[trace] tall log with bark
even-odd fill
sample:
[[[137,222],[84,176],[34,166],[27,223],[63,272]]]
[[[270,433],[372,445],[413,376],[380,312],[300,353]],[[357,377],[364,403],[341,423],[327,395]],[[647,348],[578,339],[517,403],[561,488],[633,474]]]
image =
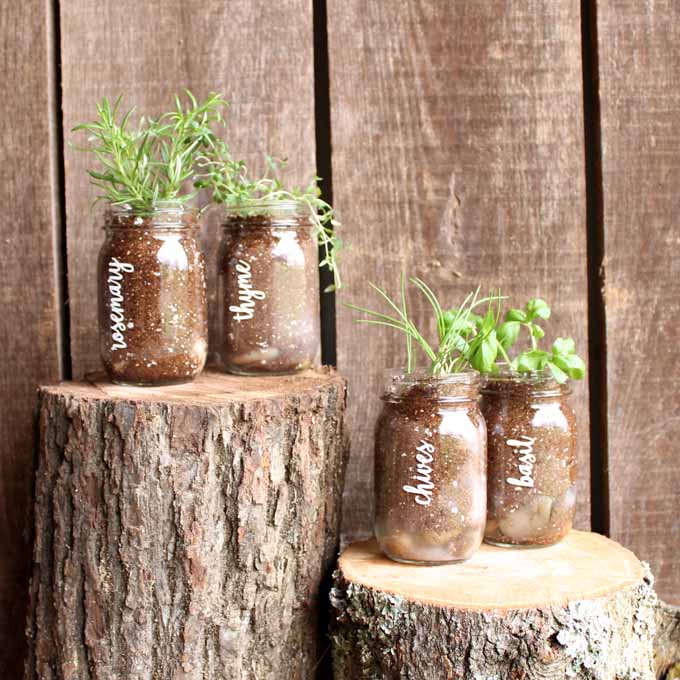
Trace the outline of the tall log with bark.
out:
[[[149,389],[119,387],[108,384],[66,384],[41,389],[39,463],[36,486],[34,569],[31,590],[31,615],[28,628],[30,652],[24,677],[28,680],[217,680],[313,677],[324,647],[318,619],[327,597],[321,587],[337,551],[340,503],[347,449],[343,427],[345,404],[345,382],[333,373],[311,372],[295,377],[245,379],[207,373],[190,385]]]
[[[408,678],[414,680],[480,680],[484,679],[561,680],[576,678],[587,680],[654,680],[652,664],[656,598],[648,569],[630,552],[600,535],[573,531],[562,543],[538,550],[511,550],[485,546],[466,563],[431,567],[401,565],[383,557],[374,541],[356,543],[342,554],[331,599],[336,616],[332,626],[333,660],[336,680],[360,680],[364,678]]]

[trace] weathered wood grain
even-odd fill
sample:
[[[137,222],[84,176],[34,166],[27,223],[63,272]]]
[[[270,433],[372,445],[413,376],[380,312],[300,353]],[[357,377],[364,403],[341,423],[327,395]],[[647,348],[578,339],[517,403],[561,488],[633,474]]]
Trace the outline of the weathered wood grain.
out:
[[[0,199],[3,211],[0,268],[2,283],[0,290],[0,394],[3,400],[0,415],[0,620],[0,678],[18,678],[24,646],[23,632],[29,561],[27,521],[33,466],[32,438],[35,391],[39,382],[59,379],[61,343],[60,314],[61,305],[58,281],[59,235],[59,189],[57,163],[54,37],[49,3],[30,0],[20,3],[3,3],[0,7],[0,52],[3,97],[0,106],[2,162],[0,166]]]
[[[445,2],[362,3],[358,0],[328,1],[334,197],[345,226],[345,298],[370,308],[379,304],[366,285],[366,280],[396,288],[400,270],[421,276],[451,305],[477,284],[497,286],[523,301],[538,292],[554,304],[553,334],[573,334],[582,353],[587,356],[587,305],[580,12],[578,0],[538,4],[526,1],[509,3]],[[403,340],[390,330],[355,328],[351,311],[338,307],[338,367],[350,379],[350,415],[352,451],[346,494],[345,526],[349,538],[369,533],[371,525],[373,431],[383,368],[404,361]],[[578,527],[589,527],[589,425],[587,385],[579,384],[573,397],[580,425]]]
[[[597,6],[597,21],[601,123],[603,224],[605,257],[602,266],[607,335],[607,394],[610,524],[610,534],[651,564],[660,596],[671,603],[680,603],[680,460],[677,443],[680,436],[680,370],[676,354],[680,307],[680,271],[678,218],[680,214],[680,116],[680,5],[672,0],[649,2],[601,0]]]
[[[374,540],[351,545],[340,558],[331,597],[335,616],[331,631],[334,675],[339,680],[359,680],[363,678],[418,678],[424,680],[502,678],[537,680],[572,678],[607,680],[626,678],[655,680],[652,665],[656,598],[648,571],[630,551],[598,534],[573,531],[562,543],[536,551],[510,551],[485,545],[466,563],[431,567],[398,564],[382,556]]]
[[[268,680],[312,680],[328,645],[320,618],[325,618],[328,580],[338,549],[342,489],[347,450],[344,430],[345,384],[334,372],[309,371],[296,376],[243,379],[222,374],[202,374],[192,385],[152,389],[66,383],[40,390],[40,439],[36,485],[34,566],[26,680]]]
[[[64,124],[67,131],[78,122],[94,117],[95,103],[105,96],[114,97],[125,91],[127,101],[154,115],[172,106],[170,95],[186,86],[201,98],[212,90],[223,92],[233,103],[228,131],[233,151],[251,160],[266,152],[289,157],[291,182],[301,182],[315,174],[313,23],[311,4],[306,0],[285,0],[279,3],[253,3],[248,0],[170,0],[160,4],[131,1],[62,0],[61,7]],[[99,366],[96,319],[95,259],[103,237],[97,215],[90,210],[94,194],[85,172],[91,159],[68,148],[66,152],[66,199],[73,366],[75,378]],[[211,338],[215,338],[214,305],[218,214],[208,220],[203,242],[207,260],[211,309]]]

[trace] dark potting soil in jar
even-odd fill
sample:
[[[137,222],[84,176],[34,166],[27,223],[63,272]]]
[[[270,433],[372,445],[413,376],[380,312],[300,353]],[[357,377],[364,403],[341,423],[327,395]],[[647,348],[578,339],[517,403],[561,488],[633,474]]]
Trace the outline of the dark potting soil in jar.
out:
[[[204,259],[197,242],[198,226],[195,212],[180,205],[159,206],[151,215],[140,215],[123,208],[110,210],[106,217],[106,240],[100,252],[98,266],[100,333],[100,352],[109,376],[116,382],[140,386],[172,384],[190,381],[203,369],[207,354],[207,315]]]
[[[286,374],[314,366],[320,360],[320,332],[318,247],[311,223],[295,203],[263,207],[265,214],[229,214],[224,224],[224,236],[220,254],[220,309],[222,333],[222,360],[227,371],[239,374]]]
[[[480,545],[483,535],[486,507],[486,433],[484,421],[478,406],[478,375],[471,372],[441,378],[394,376],[383,398],[384,406],[376,427],[375,466],[375,534],[383,552],[392,559],[421,564],[450,562],[469,558]]]
[[[572,526],[576,500],[576,431],[575,414],[567,402],[568,387],[557,383],[552,377],[508,373],[489,379],[483,389],[482,410],[487,421],[488,437],[488,513],[485,541],[504,546],[542,546],[556,543],[568,533]]]

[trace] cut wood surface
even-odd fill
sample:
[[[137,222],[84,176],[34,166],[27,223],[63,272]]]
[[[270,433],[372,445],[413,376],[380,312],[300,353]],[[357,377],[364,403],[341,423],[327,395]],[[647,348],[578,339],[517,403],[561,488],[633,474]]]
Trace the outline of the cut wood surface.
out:
[[[311,679],[322,664],[327,644],[320,618],[325,618],[327,594],[323,589],[337,555],[342,487],[347,454],[344,430],[345,384],[335,373],[311,371],[298,376],[245,379],[208,372],[189,385],[151,389],[67,383],[41,389],[39,464],[36,481],[35,540],[26,680],[102,680],[144,678],[163,680]]]
[[[0,58],[2,62],[2,98],[0,105],[2,163],[0,167],[0,198],[2,209],[0,252],[0,396],[2,404],[0,417],[0,678],[19,678],[25,646],[23,632],[30,557],[28,521],[33,465],[33,416],[36,388],[42,382],[58,380],[61,376],[61,312],[63,303],[59,282],[59,257],[60,239],[57,118],[56,79],[52,3],[36,0],[0,5]]]
[[[571,601],[595,598],[639,584],[645,572],[636,555],[601,535],[573,530],[562,542],[548,548],[534,549],[504,549],[484,544],[468,561],[457,564],[423,568],[418,566],[404,565],[385,558],[374,540],[356,543],[345,550],[339,561],[339,569],[346,580],[422,603],[474,610],[516,609],[563,605]]]
[[[680,211],[680,116],[680,4],[672,0],[649,2],[602,0],[597,3],[597,21],[602,148],[602,184],[605,258],[602,267],[606,313],[609,512],[611,535],[651,564],[660,598],[680,605],[680,460],[677,443],[680,436],[680,366],[675,355],[680,324],[680,272],[678,215]]]
[[[160,5],[132,0],[64,0],[60,3],[62,44],[63,104],[66,139],[79,139],[68,131],[77,123],[94,118],[96,103],[104,96],[114,98],[124,91],[127,104],[153,116],[172,107],[172,94],[187,86],[199,97],[205,97],[212,89],[221,92],[234,103],[229,109],[228,140],[234,154],[252,161],[258,158],[261,169],[263,152],[289,158],[288,178],[292,184],[305,184],[315,173],[313,21],[311,3],[300,0],[254,4],[249,0],[167,0]],[[93,159],[68,147],[65,151],[66,203],[73,376],[78,378],[99,366],[96,314],[96,258],[103,239],[100,213],[90,208],[95,194],[85,173]],[[215,308],[217,244],[220,235],[218,210],[209,217],[202,236],[206,258],[211,319],[211,351],[214,356],[216,333]]]
[[[382,556],[374,540],[353,544],[341,555],[331,596],[335,617],[331,628],[335,679],[396,678],[479,680],[483,678],[522,678],[526,680],[574,678],[608,680],[627,678],[654,679],[652,664],[656,598],[648,569],[628,550],[600,535],[574,531],[561,544],[536,550],[511,550],[485,545],[468,562],[428,567],[398,564]]]
[[[587,302],[580,2],[573,0],[552,3],[456,1],[366,3],[359,0],[328,0],[328,15],[334,198],[344,225],[346,299],[369,308],[380,307],[380,299],[367,287],[368,280],[396,292],[400,271],[420,276],[439,294],[444,305],[456,305],[470,288],[497,286],[523,304],[527,297],[540,294],[555,304],[551,335],[574,335],[580,353],[587,357]],[[378,411],[383,369],[405,361],[404,339],[394,330],[355,326],[356,312],[338,306],[338,369],[349,378],[349,420],[352,436],[352,456],[348,473],[344,522],[348,539],[371,533],[373,430]],[[577,384],[573,398],[579,422],[579,473],[577,527],[589,528],[589,416],[587,384]],[[419,324],[429,312],[426,302],[413,299],[411,307]]]

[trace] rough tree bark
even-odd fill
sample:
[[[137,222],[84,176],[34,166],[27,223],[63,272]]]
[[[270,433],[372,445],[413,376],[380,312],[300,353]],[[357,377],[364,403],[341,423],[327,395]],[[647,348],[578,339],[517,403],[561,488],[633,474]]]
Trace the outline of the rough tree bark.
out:
[[[657,608],[656,623],[655,652],[654,656],[656,673],[659,680],[675,680],[680,678],[680,608],[660,601]]]
[[[344,431],[345,387],[343,379],[331,372],[311,372],[295,377],[242,379],[209,372],[190,385],[149,389],[119,387],[106,384],[66,384],[41,389],[39,461],[36,484],[34,563],[28,631],[30,652],[26,665],[25,680],[207,680],[312,678],[324,648],[319,616],[327,597],[321,587],[337,552],[340,504],[347,450]]]
[[[561,544],[539,550],[506,550],[485,545],[468,563],[431,567],[399,565],[382,557],[374,541],[356,543],[341,555],[331,599],[335,614],[331,629],[335,680],[360,680],[364,678],[408,678],[412,680],[457,679],[476,680],[561,680],[579,678],[594,680],[653,680],[652,651],[656,599],[648,568],[621,546],[599,535],[573,531]]]

